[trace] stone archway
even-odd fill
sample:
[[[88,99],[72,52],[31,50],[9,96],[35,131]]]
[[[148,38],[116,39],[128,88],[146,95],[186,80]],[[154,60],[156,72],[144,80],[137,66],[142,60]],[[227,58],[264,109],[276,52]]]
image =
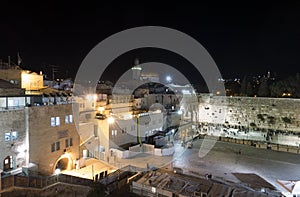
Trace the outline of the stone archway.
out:
[[[65,170],[69,168],[68,167],[69,159],[67,158],[61,158],[57,163],[55,169]]]
[[[55,170],[58,169],[61,171],[66,170],[71,170],[73,165],[72,166],[73,161],[69,155],[67,154],[63,154],[62,156],[58,158],[54,166],[53,172],[55,173]]]

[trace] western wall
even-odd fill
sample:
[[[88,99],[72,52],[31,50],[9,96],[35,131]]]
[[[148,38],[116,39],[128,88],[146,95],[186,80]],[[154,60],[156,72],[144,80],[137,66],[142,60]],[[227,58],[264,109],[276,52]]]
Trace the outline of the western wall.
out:
[[[245,129],[260,130],[268,130],[286,132],[300,132],[300,99],[286,98],[274,98],[252,97],[234,97],[214,96],[206,94],[199,95],[199,122],[206,123],[221,124],[240,129],[247,130]]]

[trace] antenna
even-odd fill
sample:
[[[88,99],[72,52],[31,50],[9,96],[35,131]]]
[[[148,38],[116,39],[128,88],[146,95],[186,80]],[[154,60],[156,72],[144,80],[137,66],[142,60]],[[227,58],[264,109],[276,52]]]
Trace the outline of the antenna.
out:
[[[60,67],[56,65],[49,65],[50,69],[51,67],[52,75],[52,80],[55,81],[55,73],[56,73],[60,70],[58,68]]]

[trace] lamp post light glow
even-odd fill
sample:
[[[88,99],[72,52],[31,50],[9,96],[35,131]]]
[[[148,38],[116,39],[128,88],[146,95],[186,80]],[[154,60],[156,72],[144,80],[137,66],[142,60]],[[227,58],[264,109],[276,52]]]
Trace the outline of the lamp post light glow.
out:
[[[109,124],[113,124],[115,121],[113,117],[111,115],[109,118],[108,116],[108,120],[107,118]]]
[[[104,107],[99,107],[98,110],[101,114],[103,113],[104,109]]]
[[[55,170],[55,175],[56,175],[60,174],[61,170],[58,168],[56,169]]]
[[[166,78],[166,80],[169,84],[172,80],[171,75],[170,77],[169,74]]]

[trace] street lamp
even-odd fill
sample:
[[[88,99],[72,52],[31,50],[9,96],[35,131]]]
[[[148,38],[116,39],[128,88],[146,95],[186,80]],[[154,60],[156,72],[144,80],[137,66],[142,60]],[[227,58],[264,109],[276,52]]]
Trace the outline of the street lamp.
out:
[[[169,84],[172,80],[172,77],[168,75],[166,78],[166,80]]]
[[[115,121],[113,117],[111,115],[109,118],[108,116],[108,120],[107,118],[109,124],[113,124]]]
[[[58,168],[56,169],[55,170],[55,175],[56,175],[60,174],[61,170]]]
[[[60,168],[56,168],[54,173],[56,176],[57,182],[59,182],[59,175],[61,172]]]
[[[181,109],[177,111],[178,115],[182,115],[183,113]]]
[[[103,114],[104,109],[105,108],[101,106],[101,107],[98,108],[98,111],[101,113],[99,114]]]

